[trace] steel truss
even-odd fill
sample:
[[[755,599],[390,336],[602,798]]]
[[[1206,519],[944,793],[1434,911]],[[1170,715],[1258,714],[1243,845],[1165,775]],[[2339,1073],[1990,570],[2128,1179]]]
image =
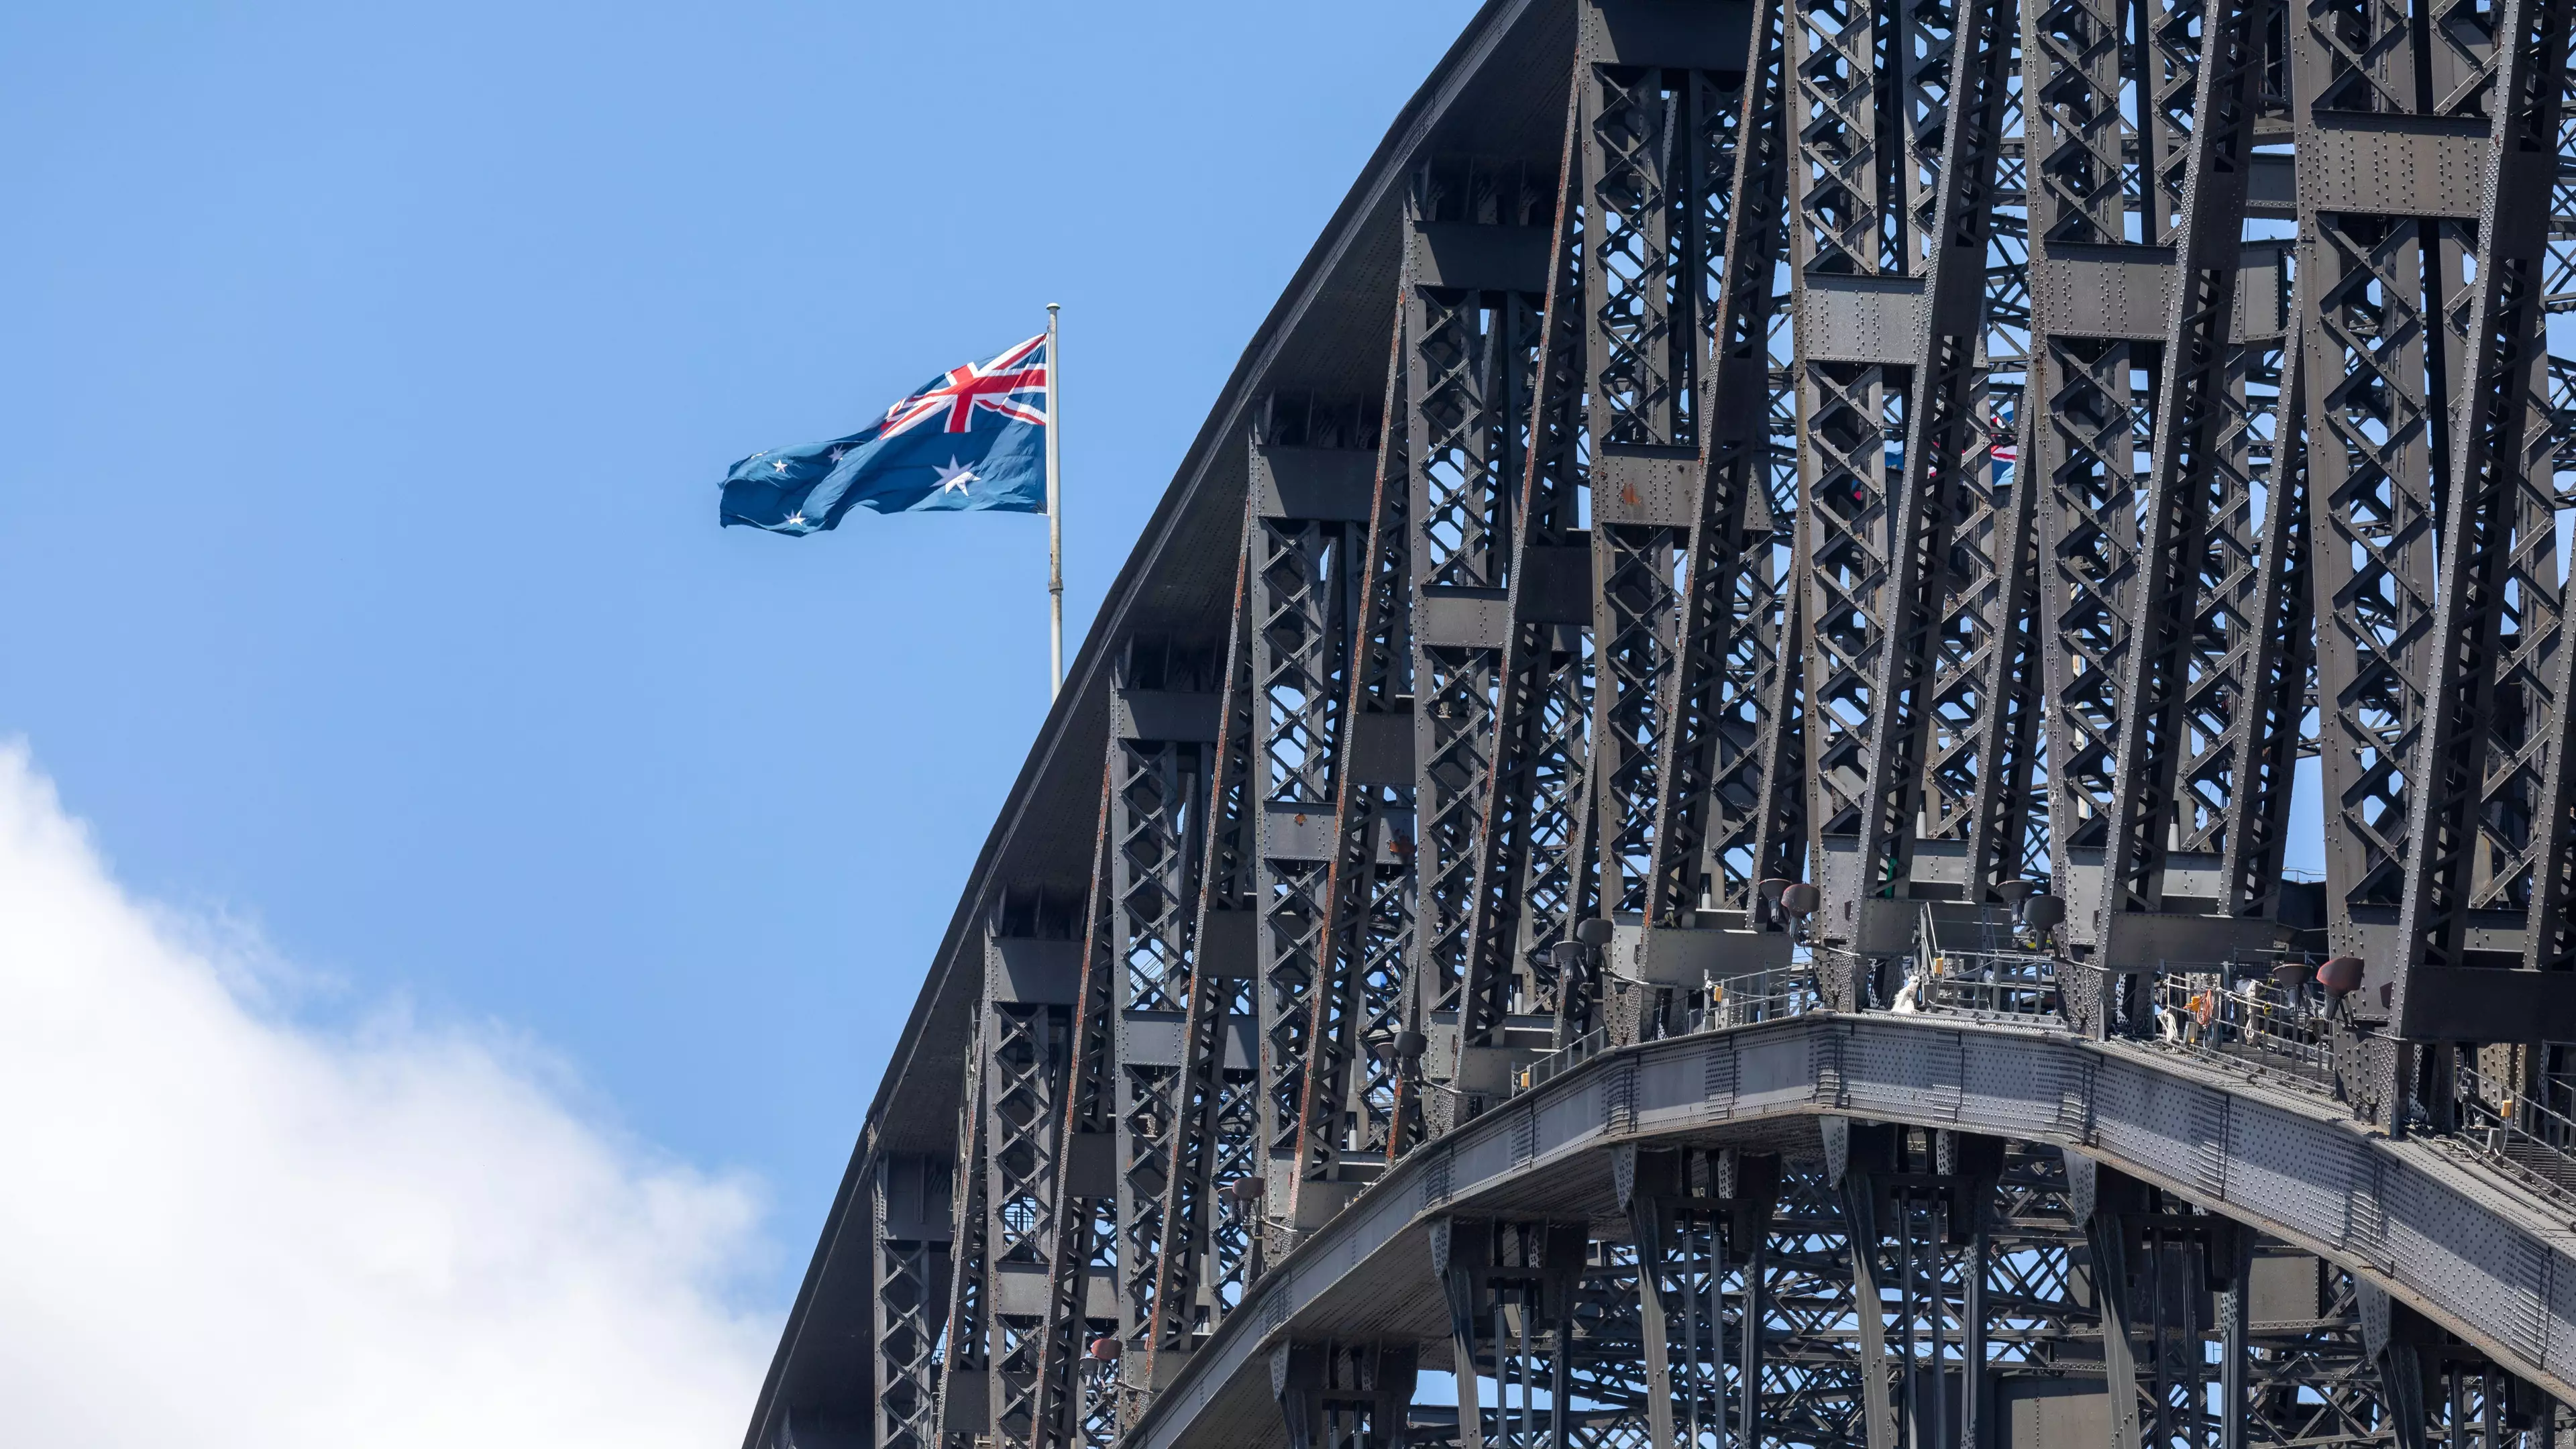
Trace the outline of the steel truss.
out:
[[[954,1141],[873,1150],[864,1177],[866,1443],[1107,1447],[1180,1412],[1164,1396],[1211,1344],[1262,1333],[1280,1435],[1303,1446],[2178,1446],[2551,1444],[2566,1411],[2351,1263],[2331,1261],[2057,1146],[1829,1114],[1822,1140],[1696,1138],[1609,1149],[1617,1211],[1422,1198],[1446,1336],[1391,1309],[1310,1335],[1264,1307],[1268,1284],[1391,1172],[1555,1078],[1596,1070],[1604,1121],[1634,1123],[1647,1088],[1594,1058],[1811,1011],[1959,1013],[2167,1051],[2338,1104],[2359,1138],[2430,1135],[2482,1191],[2576,1215],[2576,659],[2563,639],[2562,523],[2576,510],[2576,359],[2576,222],[2575,0],[1541,0],[1571,22],[1510,142],[1444,123],[1406,140],[1376,216],[1402,260],[1345,337],[1387,326],[1389,351],[1249,391],[1226,438],[1245,479],[1233,593],[1110,638],[1092,859],[987,889]],[[2323,884],[2286,878],[2296,805],[2324,825]],[[1455,1405],[1424,1399],[1446,1362]]]

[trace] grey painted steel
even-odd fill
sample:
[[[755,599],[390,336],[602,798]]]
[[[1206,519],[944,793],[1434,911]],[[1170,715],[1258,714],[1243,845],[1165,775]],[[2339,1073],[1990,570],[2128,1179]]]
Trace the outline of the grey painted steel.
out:
[[[1156,1240],[1136,1247],[1153,1273],[1148,1322],[1131,1326],[1118,1374],[1139,1403],[1167,1351],[1174,1362],[1239,1299],[1250,1269],[1250,1232],[1243,1220],[1222,1215],[1216,1201],[1220,1183],[1256,1171],[1259,1079],[1252,988],[1256,910],[1251,894],[1251,744],[1253,732],[1246,597],[1249,549],[1238,541],[1233,614],[1221,667],[1205,824],[1206,844],[1195,897],[1182,905],[1192,913],[1195,948],[1175,1045],[1163,1198],[1153,1210]],[[1246,504],[1244,529],[1250,531],[1255,503]]]
[[[1655,1042],[1603,1056],[1417,1152],[1272,1270],[1247,1311],[1221,1330],[1130,1433],[1139,1449],[1181,1449],[1202,1414],[1266,1386],[1267,1344],[1284,1335],[1326,1337],[1337,1328],[1315,1305],[1351,1283],[1429,1282],[1427,1224],[1449,1212],[1502,1213],[1540,1184],[1588,1173],[1608,1200],[1610,1146],[1749,1138],[1787,1122],[1833,1114],[2057,1143],[2325,1259],[2409,1305],[2563,1401],[2576,1397],[2576,1228],[2530,1199],[2464,1173],[2458,1157],[2426,1142],[2395,1142],[2366,1132],[2326,1105],[2198,1069],[2153,1049],[2087,1042],[2064,1033],[1912,1017],[1819,1015]],[[1633,1103],[1633,1127],[1613,1131],[1614,1104]]]
[[[2576,651],[2563,644],[2555,527],[2576,497],[2576,365],[2547,356],[2544,317],[2576,308],[2569,0],[2433,8],[2427,0],[1554,0],[1487,6],[1388,138],[1230,383],[1109,602],[977,866],[845,1179],[750,1429],[751,1449],[913,1443],[1107,1444],[1187,1419],[1209,1438],[1387,1439],[1422,1345],[1454,1344],[1511,1415],[1421,1432],[1560,1446],[1744,1426],[1796,1446],[2083,1433],[2140,1445],[2502,1439],[2569,1376],[2576,1085],[2576,896]],[[1756,880],[1822,884],[1825,999],[1840,1008],[1968,999],[1953,957],[2042,859],[2074,912],[2057,961],[2006,942],[2018,1010],[2064,1000],[2078,1033],[1867,1013],[1783,1021],[1819,984],[1739,974],[1787,957]],[[2283,938],[2289,769],[2310,707],[2322,721],[2332,943],[2369,959],[2364,990],[2333,1009],[2208,962]],[[2349,1107],[2208,1073],[2209,1032],[2335,1085]],[[1370,1274],[1431,1235],[1479,1244],[1438,1299],[1423,1273]],[[2036,1392],[2089,1321],[2113,1397]],[[2266,1318],[2285,1244],[2323,1254],[2307,1314]],[[1724,1205],[1789,1151],[1766,1216]],[[1993,1341],[2039,1367],[1949,1378]],[[1270,1395],[1236,1384],[1253,1340],[1272,1343]],[[1990,1289],[2048,1325],[1989,1321]]]
[[[1332,850],[1320,939],[1324,971],[1313,992],[1286,1218],[1291,1225],[1338,1208],[1346,1166],[1359,1173],[1372,1155],[1381,1161],[1402,1137],[1400,1092],[1365,1044],[1404,1022],[1406,962],[1415,933],[1414,792],[1402,759],[1408,714],[1406,543],[1408,516],[1402,451],[1390,452],[1383,441],[1373,461],[1370,501],[1346,562],[1358,599],[1344,677],[1343,725],[1350,737],[1334,764]],[[1392,362],[1385,407],[1391,413],[1408,394],[1396,381]]]

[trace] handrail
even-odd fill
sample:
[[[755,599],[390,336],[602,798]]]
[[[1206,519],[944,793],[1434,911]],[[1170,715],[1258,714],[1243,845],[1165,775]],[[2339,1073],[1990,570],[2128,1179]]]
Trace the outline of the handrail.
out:
[[[1530,1090],[1579,1065],[1607,1047],[1609,1039],[1607,1026],[1596,1028],[1562,1047],[1536,1057],[1514,1075],[1513,1093]]]
[[[1708,1004],[1693,1012],[1687,1030],[1695,1033],[1802,1015],[1824,1008],[1825,1001],[1811,965],[1794,962],[1787,965],[1733,976],[1710,984]]]
[[[2334,1033],[2322,1005],[2304,987],[2293,993],[2266,979],[2245,979],[2230,987],[2220,971],[2167,972],[2157,978],[2153,995],[2155,1037],[2161,1044],[2238,1068],[2253,1067],[2282,1073],[2285,1080],[2312,1090],[2331,1091],[2335,1080]]]
[[[1944,952],[1930,957],[1926,973],[1915,981],[1914,1001],[1918,1008],[2021,1020],[2061,1017],[2056,958],[2043,952],[1980,950]]]
[[[2251,1070],[2281,1084],[2319,1093],[2337,1092],[2335,1023],[2327,1002],[2311,982],[2286,987],[2276,978],[2244,974],[2251,958],[2198,968],[2163,962],[2151,978],[2143,1041],[2240,1072]],[[2063,1025],[2059,976],[2070,964],[2047,952],[2009,949],[1935,950],[1929,914],[1912,950],[1899,958],[1914,969],[1893,1002],[1862,1011],[1931,1012],[2035,1024]],[[2458,1144],[2525,1187],[2576,1203],[2576,1117],[2529,1095],[2508,1092],[2462,1063],[2457,1068],[2458,1130],[2426,1135]],[[1815,960],[1808,959],[1709,982],[1705,1004],[1691,1011],[1680,1031],[1693,1035],[1828,1010]],[[1512,1075],[1509,1096],[1531,1091],[1606,1052],[1612,1044],[1606,1024],[1528,1062]],[[2264,953],[2285,963],[2298,953]]]
[[[2576,1201],[2576,1158],[2569,1149],[2576,1146],[2576,1121],[2527,1093],[2518,1094],[2500,1084],[2490,1082],[2463,1061],[2454,1067],[2459,1090],[2456,1094],[2461,1129],[2454,1138],[2519,1181],[2563,1200]]]

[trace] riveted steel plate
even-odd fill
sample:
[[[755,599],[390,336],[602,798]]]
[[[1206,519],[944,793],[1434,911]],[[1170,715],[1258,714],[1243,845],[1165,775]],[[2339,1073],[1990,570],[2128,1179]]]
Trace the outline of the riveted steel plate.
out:
[[[2162,339],[2170,322],[2174,251],[2162,246],[2084,247],[2056,244],[2031,267],[2033,297],[2053,333],[2061,336]]]
[[[1694,521],[1695,482],[1701,466],[1695,450],[1604,450],[1594,457],[1591,473],[1591,496],[1594,518],[1599,524],[1687,527]]]
[[[1919,361],[1924,341],[1925,317],[1921,281],[1915,278],[1871,276],[1818,276],[1810,276],[1798,303],[1797,323],[1800,352],[1807,361],[1910,364]]]
[[[2302,207],[2314,211],[2406,216],[2475,217],[2481,208],[2489,143],[2487,123],[2473,119],[2321,113],[2300,141],[2297,179]]]

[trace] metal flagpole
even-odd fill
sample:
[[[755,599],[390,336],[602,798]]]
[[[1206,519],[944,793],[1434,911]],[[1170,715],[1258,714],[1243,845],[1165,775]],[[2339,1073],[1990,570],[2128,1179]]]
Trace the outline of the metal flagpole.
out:
[[[1046,414],[1046,483],[1050,554],[1049,587],[1051,602],[1051,700],[1060,692],[1064,674],[1063,647],[1063,589],[1061,555],[1060,437],[1058,380],[1060,371],[1057,318],[1061,304],[1050,303],[1047,331]]]

